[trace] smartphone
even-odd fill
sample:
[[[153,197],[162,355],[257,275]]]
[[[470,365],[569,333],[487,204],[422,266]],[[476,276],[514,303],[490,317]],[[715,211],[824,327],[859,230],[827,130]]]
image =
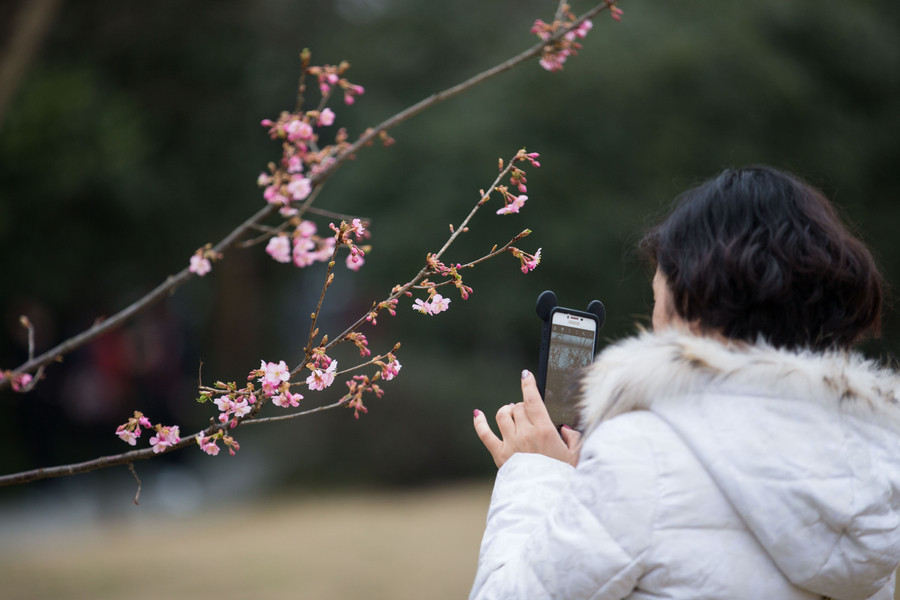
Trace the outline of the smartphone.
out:
[[[598,332],[601,325],[600,320],[596,314],[559,307],[553,307],[549,320],[549,334],[542,343],[538,382],[546,406],[553,423],[558,427],[564,424],[579,430],[580,415],[577,403],[580,396],[580,381],[585,368],[592,363],[596,352]]]

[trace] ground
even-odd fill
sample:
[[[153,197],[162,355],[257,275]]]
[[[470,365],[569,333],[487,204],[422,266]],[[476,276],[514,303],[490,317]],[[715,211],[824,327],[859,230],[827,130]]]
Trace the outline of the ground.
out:
[[[0,547],[0,577],[4,599],[156,599],[160,598],[273,599],[457,599],[466,597],[474,577],[477,555],[490,495],[490,482],[405,492],[388,491],[329,493],[298,499],[265,500],[254,506],[232,507],[183,518],[159,517],[85,525],[47,534],[16,534],[15,539],[5,536]]]

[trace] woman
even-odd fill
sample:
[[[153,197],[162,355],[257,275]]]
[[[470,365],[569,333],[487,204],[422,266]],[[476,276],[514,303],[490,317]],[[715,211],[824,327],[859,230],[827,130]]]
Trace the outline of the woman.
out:
[[[653,330],[608,347],[584,376],[581,406],[584,437],[566,427],[557,435],[528,371],[522,373],[523,402],[501,408],[495,416],[501,437],[495,436],[481,411],[475,413],[475,430],[499,467],[471,598],[712,599],[892,599],[900,546],[900,377],[848,351],[860,338],[879,331],[883,284],[868,249],[845,229],[824,196],[796,178],[766,166],[727,171],[683,195],[673,213],[641,242],[655,263]]]

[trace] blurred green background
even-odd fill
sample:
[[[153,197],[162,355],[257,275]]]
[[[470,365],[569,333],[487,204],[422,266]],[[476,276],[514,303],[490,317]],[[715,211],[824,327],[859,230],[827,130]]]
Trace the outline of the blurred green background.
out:
[[[373,251],[359,274],[340,269],[320,325],[334,334],[421,266],[426,251],[440,248],[450,222],[459,222],[496,174],[496,159],[524,146],[542,154],[542,169],[529,169],[529,199],[521,215],[499,218],[486,209],[446,257],[453,262],[474,258],[528,226],[535,232],[521,247],[543,250],[543,264],[526,276],[508,255],[489,262],[466,277],[476,293],[437,317],[422,317],[405,305],[366,331],[376,352],[402,340],[402,373],[358,422],[345,410],[237,432],[243,447],[237,456],[211,458],[191,450],[141,465],[147,503],[177,511],[278,491],[353,485],[413,485],[491,476],[493,465],[470,429],[472,408],[491,412],[518,397],[518,371],[536,366],[540,324],[532,306],[539,291],[553,288],[563,304],[579,308],[600,297],[608,309],[604,338],[617,339],[649,320],[649,271],[635,253],[635,242],[666,210],[675,194],[729,166],[761,162],[793,171],[823,189],[872,248],[890,283],[900,280],[897,228],[900,218],[900,11],[891,0],[859,0],[851,5],[802,1],[624,2],[622,24],[600,15],[582,50],[560,73],[547,73],[532,61],[395,128],[395,146],[366,148],[329,181],[317,206],[372,218]],[[368,126],[533,44],[531,21],[552,18],[555,2],[530,0],[427,2],[400,0],[142,2],[49,2],[50,22],[0,116],[0,363],[6,369],[24,362],[28,348],[17,317],[25,313],[36,323],[38,352],[120,309],[184,266],[194,249],[219,239],[264,203],[255,176],[280,153],[258,122],[293,106],[300,48],[312,48],[314,64],[351,61],[350,80],[367,88],[355,106],[334,105],[338,123],[355,137]],[[206,278],[193,281],[130,325],[69,356],[29,395],[0,392],[0,472],[6,473],[125,451],[112,431],[136,409],[190,433],[203,425],[213,409],[194,403],[198,365],[206,380],[241,380],[261,359],[297,361],[324,271],[277,264],[259,247],[231,250]],[[130,510],[131,475],[122,468],[0,491],[0,503],[76,492],[110,511]],[[889,357],[899,350],[897,316],[888,309],[883,338],[863,347],[872,356]],[[28,3],[20,0],[0,8],[0,30],[8,52]],[[340,386],[306,398],[306,407],[335,400]],[[575,1],[576,13],[592,5]]]

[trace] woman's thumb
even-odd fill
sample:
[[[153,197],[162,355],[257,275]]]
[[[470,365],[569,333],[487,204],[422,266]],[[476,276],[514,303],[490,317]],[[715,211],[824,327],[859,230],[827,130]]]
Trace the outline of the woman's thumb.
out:
[[[561,429],[561,435],[567,447],[571,450],[576,450],[581,442],[582,434],[567,425],[563,425]]]

